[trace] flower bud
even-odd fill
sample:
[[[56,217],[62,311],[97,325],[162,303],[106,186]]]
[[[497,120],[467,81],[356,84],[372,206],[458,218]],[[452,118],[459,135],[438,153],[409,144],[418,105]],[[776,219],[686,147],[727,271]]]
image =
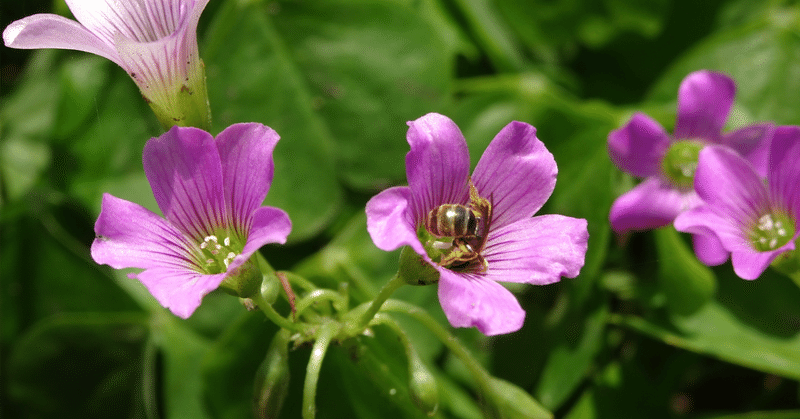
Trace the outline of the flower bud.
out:
[[[274,337],[264,360],[257,371],[255,382],[253,405],[255,416],[262,419],[277,418],[288,393],[290,375],[288,359],[288,334],[287,330],[280,330]]]
[[[409,351],[408,367],[409,369],[409,392],[412,400],[417,407],[429,416],[433,416],[437,412],[439,401],[438,386],[434,375],[425,367],[415,350]]]
[[[439,273],[431,264],[426,261],[410,247],[407,246],[402,249],[399,264],[398,274],[407,284],[414,285],[429,285],[439,282]]]

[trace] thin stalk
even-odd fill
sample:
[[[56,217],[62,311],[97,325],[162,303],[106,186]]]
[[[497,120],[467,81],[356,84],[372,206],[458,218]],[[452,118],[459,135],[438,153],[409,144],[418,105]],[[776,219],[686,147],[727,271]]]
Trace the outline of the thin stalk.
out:
[[[303,391],[302,414],[302,419],[314,419],[316,412],[315,400],[318,381],[322,363],[329,344],[340,328],[340,324],[335,322],[330,322],[321,326],[317,334],[316,340],[313,345],[307,368]]]
[[[300,332],[305,328],[300,324],[294,323],[283,317],[265,300],[263,295],[258,291],[252,298],[260,310],[264,313],[267,318],[280,327],[295,332]]]
[[[389,298],[398,288],[406,283],[405,280],[398,275],[396,275],[383,286],[376,297],[372,301],[368,309],[361,315],[357,324],[358,329],[364,329],[374,317],[375,315]]]
[[[339,293],[335,291],[327,289],[317,289],[312,291],[305,297],[299,300],[296,305],[296,316],[300,316],[304,311],[312,305],[321,301],[330,301],[333,303],[335,310],[342,310],[346,308],[346,303],[344,297]]]

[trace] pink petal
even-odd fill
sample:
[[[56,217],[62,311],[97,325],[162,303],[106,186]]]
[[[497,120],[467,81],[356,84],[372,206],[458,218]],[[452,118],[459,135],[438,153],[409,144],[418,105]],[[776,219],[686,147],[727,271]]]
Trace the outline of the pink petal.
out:
[[[394,187],[383,191],[371,199],[366,205],[367,223],[367,229],[375,245],[381,250],[390,251],[409,244],[418,254],[424,255],[425,251],[416,234],[416,227],[412,221],[411,206],[412,193],[410,187]]]
[[[770,195],[775,202],[788,212],[795,222],[795,229],[799,232],[800,209],[800,127],[794,126],[783,126],[777,128],[771,146],[769,170],[768,176]]]
[[[144,169],[159,207],[169,221],[192,238],[197,239],[213,234],[217,229],[227,227],[223,190],[222,168],[218,151],[214,140],[210,134],[200,129],[175,126],[159,137],[150,139],[145,146],[143,157]]]
[[[744,226],[749,224],[760,217],[768,205],[767,191],[765,186],[750,164],[730,148],[722,146],[707,146],[699,154],[698,165],[695,175],[695,189],[700,197],[716,212]]]
[[[665,226],[671,223],[679,213],[699,205],[700,201],[696,194],[692,191],[680,191],[666,184],[656,177],[651,177],[616,199],[610,210],[609,218],[612,228],[618,233],[653,229]]]
[[[766,177],[767,173],[769,150],[771,141],[776,127],[771,122],[749,126],[727,133],[723,137],[722,144],[731,147],[752,164],[759,176]]]
[[[736,89],[734,81],[725,75],[705,70],[692,72],[684,79],[679,87],[677,117],[674,134],[674,138],[681,139],[697,138],[716,143],[720,143],[720,132],[724,126],[734,100]]]
[[[238,259],[243,263],[256,251],[265,244],[274,243],[284,244],[291,230],[291,222],[288,215],[283,210],[272,207],[260,207],[253,212],[252,217],[252,227],[247,236],[247,241],[239,257],[234,260],[229,267],[228,272],[239,266]]]
[[[201,303],[202,297],[219,287],[220,283],[224,280],[226,273],[211,275],[206,275],[195,272],[165,268],[153,268],[131,276],[140,280],[161,305],[167,308],[176,315],[184,319],[189,317]]]
[[[113,44],[99,37],[75,21],[54,14],[37,14],[13,22],[2,32],[5,45],[10,48],[29,49],[51,48],[77,50],[87,52],[101,56],[110,60],[121,66],[122,62]]]
[[[473,180],[480,195],[490,200],[493,206],[493,215],[492,224],[493,228],[505,226],[519,220],[529,218],[539,210],[553,192],[556,182],[557,168],[553,156],[536,136],[536,129],[529,124],[514,121],[502,129],[489,145],[475,168]]]
[[[745,239],[739,223],[732,218],[720,214],[707,205],[702,205],[698,207],[684,212],[677,216],[674,223],[676,230],[683,232],[694,234],[696,239],[699,236],[716,237],[726,253],[739,252],[748,250],[752,250],[752,245]],[[705,249],[710,253],[704,256],[713,261],[720,257],[718,248]],[[708,242],[703,242],[703,244],[708,244]]]
[[[726,251],[719,238],[717,238],[715,234],[711,233],[709,234],[694,234],[692,235],[694,251],[698,259],[704,264],[708,266],[715,266],[723,264],[728,260],[730,253]]]
[[[226,207],[228,211],[229,225],[236,229],[241,236],[245,237],[250,228],[248,223],[254,211],[260,207],[264,200],[270,187],[274,174],[273,151],[279,139],[279,135],[269,127],[255,123],[243,123],[229,126],[217,136],[216,141],[222,165]]]
[[[645,114],[636,112],[625,126],[610,133],[608,137],[608,145],[609,155],[613,163],[624,172],[643,178],[655,175],[661,170],[661,163],[670,143],[670,137],[660,124]]]
[[[432,209],[445,203],[464,204],[468,202],[468,180],[470,164],[466,142],[460,130],[454,122],[445,116],[431,113],[409,123],[407,139],[411,149],[406,157],[407,178],[413,197],[412,207],[414,220],[421,220]]]
[[[733,252],[731,258],[734,271],[740,278],[748,280],[753,280],[758,278],[769,266],[772,261],[779,255],[784,252],[795,249],[794,242],[791,241],[784,246],[775,250],[766,252],[759,252],[752,250],[747,251]]]
[[[146,268],[163,267],[178,270],[188,270],[197,265],[194,258],[187,249],[191,249],[194,245],[179,231],[169,224],[162,218],[139,205],[104,193],[101,212],[95,224],[95,232],[97,236],[91,247],[92,258],[99,264],[107,264],[116,269],[129,268]]]
[[[489,238],[484,252],[489,268],[487,278],[497,281],[519,282],[543,285],[559,281],[562,276],[573,278],[577,276],[584,264],[588,238],[587,220],[558,215],[543,215],[518,221],[492,232]]]
[[[512,293],[499,284],[478,275],[461,275],[442,268],[438,289],[439,301],[448,320],[454,327],[476,327],[484,334],[488,336],[515,332],[521,328],[524,322],[525,313]]]

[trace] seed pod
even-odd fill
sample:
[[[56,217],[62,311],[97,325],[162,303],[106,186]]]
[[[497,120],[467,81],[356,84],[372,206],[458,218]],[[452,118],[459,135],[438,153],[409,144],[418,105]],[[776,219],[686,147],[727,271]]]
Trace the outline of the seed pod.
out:
[[[288,392],[289,381],[290,377],[288,357],[288,334],[287,330],[280,330],[273,338],[264,360],[258,369],[255,380],[253,406],[255,417],[263,419],[278,418],[283,404]]]

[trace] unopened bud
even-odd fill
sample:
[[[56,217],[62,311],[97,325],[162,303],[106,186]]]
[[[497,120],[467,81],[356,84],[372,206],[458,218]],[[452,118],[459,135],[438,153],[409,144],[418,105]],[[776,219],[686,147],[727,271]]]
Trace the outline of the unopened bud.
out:
[[[408,364],[409,368],[409,392],[412,400],[417,407],[429,416],[433,416],[437,412],[439,401],[438,386],[435,378],[431,372],[427,369],[415,351],[411,351],[409,354]]]
[[[264,360],[257,371],[255,383],[253,404],[255,416],[262,419],[277,418],[287,395],[290,377],[288,357],[288,334],[287,330],[280,330],[274,337]]]

